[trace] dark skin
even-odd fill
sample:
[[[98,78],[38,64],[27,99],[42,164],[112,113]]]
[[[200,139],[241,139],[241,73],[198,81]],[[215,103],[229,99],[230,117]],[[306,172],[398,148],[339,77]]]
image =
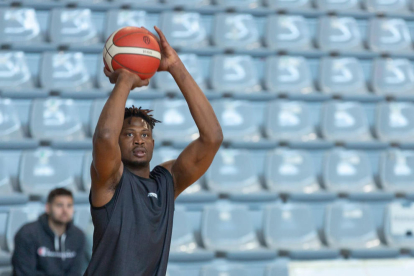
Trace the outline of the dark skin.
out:
[[[110,201],[120,180],[125,165],[133,174],[149,179],[150,171],[149,163],[152,157],[154,145],[151,128],[145,120],[139,117],[128,118],[124,120],[125,104],[130,91],[137,87],[147,86],[150,80],[142,80],[136,75],[123,68],[114,72],[104,70],[106,75],[115,86],[102,111],[96,127],[93,139],[93,161],[91,165],[92,193],[92,206],[101,207]],[[158,71],[167,71],[173,76],[183,95],[188,104],[190,111],[199,131],[199,138],[190,143],[181,153],[177,159],[168,161],[160,165],[166,168],[172,175],[175,188],[175,198],[204,174],[211,164],[223,140],[223,136],[221,128],[214,112],[209,102],[197,84],[188,72],[175,51],[168,43],[161,30],[155,27],[160,39],[157,38],[160,45],[162,58]]]

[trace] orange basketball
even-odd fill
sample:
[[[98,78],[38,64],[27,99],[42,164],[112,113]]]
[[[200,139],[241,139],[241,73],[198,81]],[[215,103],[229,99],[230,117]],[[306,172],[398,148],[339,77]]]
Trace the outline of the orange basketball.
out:
[[[144,29],[136,27],[124,27],[114,32],[107,40],[103,52],[103,58],[105,66],[111,72],[121,68],[125,68],[137,74],[142,79],[148,79],[152,77],[158,69],[161,60],[160,47],[157,40],[155,38],[150,32]]]

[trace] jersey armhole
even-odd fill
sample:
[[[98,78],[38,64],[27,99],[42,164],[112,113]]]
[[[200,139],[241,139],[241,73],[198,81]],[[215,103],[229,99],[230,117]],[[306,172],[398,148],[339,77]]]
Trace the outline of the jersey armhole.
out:
[[[170,178],[173,188],[174,194],[175,192],[175,185],[173,177],[170,171],[164,167],[160,165],[158,165],[152,170],[154,170],[159,167],[160,168],[167,173],[164,174],[168,175],[167,178]]]
[[[99,210],[107,208],[110,204],[111,205],[119,193],[120,188],[122,181],[124,177],[125,171],[122,175],[120,180],[117,186],[116,187],[115,191],[112,197],[109,202],[108,202],[104,205],[100,207],[97,207],[93,206],[91,198],[92,190],[91,188],[90,190],[89,197],[89,201],[90,205],[93,210]]]

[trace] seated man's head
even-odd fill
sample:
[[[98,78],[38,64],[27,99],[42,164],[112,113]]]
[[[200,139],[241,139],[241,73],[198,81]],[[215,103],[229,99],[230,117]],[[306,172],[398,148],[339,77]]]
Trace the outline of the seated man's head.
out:
[[[70,222],[73,218],[74,211],[73,204],[73,197],[72,192],[66,189],[62,188],[58,188],[51,191],[48,196],[48,200],[46,206],[46,212],[52,221],[57,224],[66,224]]]
[[[119,139],[119,143],[121,151],[122,162],[127,166],[136,167],[148,166],[153,154],[154,142],[152,134],[152,131],[156,123],[161,122],[153,118],[149,113],[153,110],[142,109],[133,106],[125,109],[125,112],[123,125]]]

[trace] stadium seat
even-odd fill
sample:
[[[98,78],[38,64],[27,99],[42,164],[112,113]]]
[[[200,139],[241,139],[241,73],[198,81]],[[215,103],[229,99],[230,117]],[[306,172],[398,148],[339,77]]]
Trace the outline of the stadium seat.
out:
[[[348,95],[363,94],[367,93],[367,88],[362,67],[358,59],[352,57],[348,58],[341,58],[325,57],[321,59],[319,75],[319,86],[321,91],[328,94],[337,94]]]
[[[414,247],[414,237],[413,239],[414,225],[412,219],[411,220],[414,209],[413,203],[407,203],[393,202],[388,205],[386,209],[384,222],[383,229],[386,242],[388,246],[396,248],[408,249],[412,250]]]
[[[160,29],[162,29],[167,39],[172,47],[185,47],[196,48],[207,47],[209,44],[208,38],[208,34],[205,26],[202,20],[202,16],[198,13],[188,12],[163,12],[160,17]]]
[[[224,150],[219,150],[205,176],[207,187],[212,191],[223,194],[236,193],[248,194],[260,192],[262,188],[258,172],[255,170],[253,158],[249,152],[245,150],[238,150],[222,149]]]
[[[212,88],[218,91],[224,92],[243,93],[251,93],[260,91],[261,87],[257,70],[253,59],[251,56],[243,55],[234,56],[224,55],[217,55],[213,57],[210,72],[210,80]]]
[[[362,141],[367,141],[371,140],[371,135],[369,127],[368,120],[361,104],[356,102],[325,102],[322,107],[322,113],[320,126],[322,135],[324,138],[330,141],[345,141],[349,142]]]
[[[323,180],[325,188],[328,190],[340,193],[367,193],[376,191],[377,189],[374,179],[370,161],[367,155],[363,151],[347,150],[337,149],[326,153],[323,163]]]
[[[228,8],[249,8],[253,9],[261,6],[262,1],[258,0],[215,0],[215,3],[221,6]]]
[[[221,125],[224,137],[225,140],[230,141],[235,140],[239,141],[252,142],[258,142],[261,138],[260,131],[260,127],[255,119],[253,114],[249,113],[248,110],[252,110],[252,104],[247,101],[223,100],[211,103],[216,114],[217,118]]]
[[[91,10],[87,9],[54,9],[51,13],[51,18],[49,32],[49,38],[53,43],[62,44],[82,44],[86,45],[100,42],[100,38],[96,27],[93,23]]]
[[[186,68],[197,83],[201,89],[205,89],[206,85],[203,73],[203,69],[200,63],[198,56],[194,54],[180,54],[179,56]],[[177,86],[176,82],[172,76],[169,72],[157,72],[154,77],[155,87],[164,91],[180,91],[178,86]]]
[[[289,276],[288,265],[286,261],[282,260],[281,261],[267,265],[265,271],[265,276]]]
[[[337,203],[327,206],[324,225],[324,233],[329,247],[347,250],[349,251],[351,257],[360,258],[377,257],[375,258],[386,257],[395,257],[399,252],[383,246],[378,236],[375,226],[373,215],[368,205],[353,203]]]
[[[36,10],[29,8],[16,8],[14,9],[0,9],[0,43],[10,44],[17,43],[29,43],[34,44],[44,42],[44,35],[41,30],[39,25],[39,21],[37,17]]]
[[[308,152],[300,150],[290,150],[278,149],[269,153],[268,153],[265,166],[265,182],[268,189],[274,191],[281,193],[303,193],[308,194],[316,192],[320,190],[320,187],[317,180],[313,160]]]
[[[20,90],[34,87],[34,81],[32,75],[30,71],[27,63],[27,59],[25,53],[20,51],[0,51],[0,89],[5,89]]]
[[[147,16],[147,12],[142,10],[110,10],[107,14],[106,27],[104,33],[104,37],[107,38],[115,31],[121,28],[129,26],[135,26],[140,27],[142,26],[147,27]]]
[[[289,15],[270,15],[267,20],[265,39],[267,47],[274,49],[295,50],[302,50],[306,51],[312,48],[312,40],[308,22],[303,16]],[[296,4],[307,2],[308,0],[303,1],[280,1],[281,4],[283,2],[288,3]]]
[[[371,50],[375,52],[407,52],[412,51],[412,43],[411,38],[410,31],[407,25],[407,22],[402,19],[398,18],[378,18],[376,17],[371,19],[369,23],[368,36],[368,44]]]
[[[0,99],[0,141],[14,141],[23,139],[24,136],[21,123],[18,114],[17,110],[16,110],[12,100],[5,98]]]
[[[232,259],[250,259],[248,260],[274,258],[276,253],[262,247],[259,242],[254,229],[252,216],[247,207],[243,205],[226,205],[205,206],[202,215],[201,234],[204,246],[209,250],[225,253],[227,258]]]
[[[70,89],[76,91],[93,88],[94,84],[94,81],[91,77],[87,69],[83,53],[81,52],[45,52],[41,61],[40,78],[40,83],[42,87],[52,90],[61,89]]]
[[[339,252],[335,250],[329,250],[322,243],[318,235],[312,212],[309,206],[297,204],[281,204],[277,205],[270,205],[265,208],[264,215],[263,232],[267,247],[278,250],[289,252],[289,256],[293,258],[330,258],[339,256]]]
[[[56,140],[70,142],[70,141],[81,140],[85,138],[85,134],[82,123],[79,117],[79,110],[72,99],[49,98],[49,99],[35,99],[32,104],[30,124],[30,132],[33,138],[40,140]]]
[[[19,171],[19,184],[22,192],[28,195],[39,197],[46,196],[53,189],[59,187],[67,188],[75,193],[77,190],[77,186],[75,181],[74,172],[69,169],[67,162],[67,157],[65,153],[61,151],[52,151],[48,149],[38,149],[34,151],[26,151],[22,153]]]
[[[4,159],[0,159],[0,194],[2,195],[6,195],[12,193],[13,191],[12,182],[11,184],[10,176],[7,171],[4,162],[5,164],[5,160]]]
[[[379,95],[393,96],[394,95],[414,95],[414,69],[413,64],[407,59],[376,58],[373,63],[372,80],[372,87],[375,93]]]
[[[380,160],[379,173],[379,178],[381,185],[385,190],[400,193],[414,193],[414,187],[413,183],[414,175],[414,151],[402,151],[397,149],[393,149],[382,153]]]
[[[303,102],[293,101],[271,101],[267,107],[267,114],[265,126],[265,131],[267,138],[276,140],[291,141],[312,141],[317,139],[317,135],[315,131],[315,127],[312,121],[311,112],[307,104]]]
[[[277,93],[298,94],[308,94],[314,92],[313,81],[309,65],[306,59],[300,56],[278,56],[276,57],[268,57],[266,61],[265,82],[266,88]]]
[[[363,49],[363,43],[362,36],[355,18],[351,17],[324,16],[319,18],[319,22],[317,38],[317,43],[319,48],[323,50],[334,51],[358,51]]]
[[[182,5],[186,7],[188,6],[193,7],[202,7],[207,5],[211,5],[212,0],[164,0],[165,3],[172,4],[178,6]]]
[[[405,13],[409,13],[408,1],[404,0],[385,1],[377,0],[364,0],[364,5],[366,10],[370,12],[375,12],[396,13],[400,13],[398,14]]]
[[[310,9],[313,3],[309,0],[292,0],[294,1],[288,0],[264,0],[265,3],[268,7],[273,8],[287,10],[293,10],[298,9],[296,10],[306,9]]]
[[[11,208],[6,214],[7,220],[2,222],[2,224],[5,223],[2,227],[5,227],[3,233],[0,233],[0,239],[2,239],[2,243],[1,248],[6,251],[12,253],[14,249],[14,239],[15,235],[22,226],[28,222],[27,215],[22,209],[17,207],[18,208]],[[3,218],[3,214],[2,215]]]
[[[165,140],[183,142],[189,142],[198,138],[199,136],[198,130],[195,124],[185,100],[156,100],[153,104],[153,117],[161,121],[162,123],[156,126],[153,130],[153,137],[157,140]]]
[[[221,265],[210,265],[202,267],[200,276],[247,276],[251,275],[247,269],[244,266],[240,265],[230,265],[225,264]]]
[[[174,222],[171,243],[171,250],[169,260],[172,261],[203,261],[210,260],[214,258],[214,253],[203,249],[198,246],[191,228],[189,220],[187,217],[185,209],[181,206],[177,206],[175,209],[174,218]]]
[[[213,39],[215,45],[224,48],[230,48],[234,49],[239,48],[252,49],[257,48],[261,46],[260,37],[256,20],[251,14],[238,14],[220,13],[215,16]],[[249,2],[257,2],[254,0],[249,0]],[[220,1],[223,2],[231,2],[229,1]]]
[[[89,193],[91,186],[91,178],[90,171],[93,157],[92,156],[92,151],[86,151],[83,159],[82,170],[82,187],[85,192]]]
[[[318,10],[327,11],[359,11],[361,7],[361,5],[360,0],[347,0],[343,1],[329,0],[316,0],[316,5],[318,9]]]
[[[377,105],[376,120],[376,134],[378,138],[382,141],[391,142],[414,142],[414,104],[407,102],[382,102]]]

